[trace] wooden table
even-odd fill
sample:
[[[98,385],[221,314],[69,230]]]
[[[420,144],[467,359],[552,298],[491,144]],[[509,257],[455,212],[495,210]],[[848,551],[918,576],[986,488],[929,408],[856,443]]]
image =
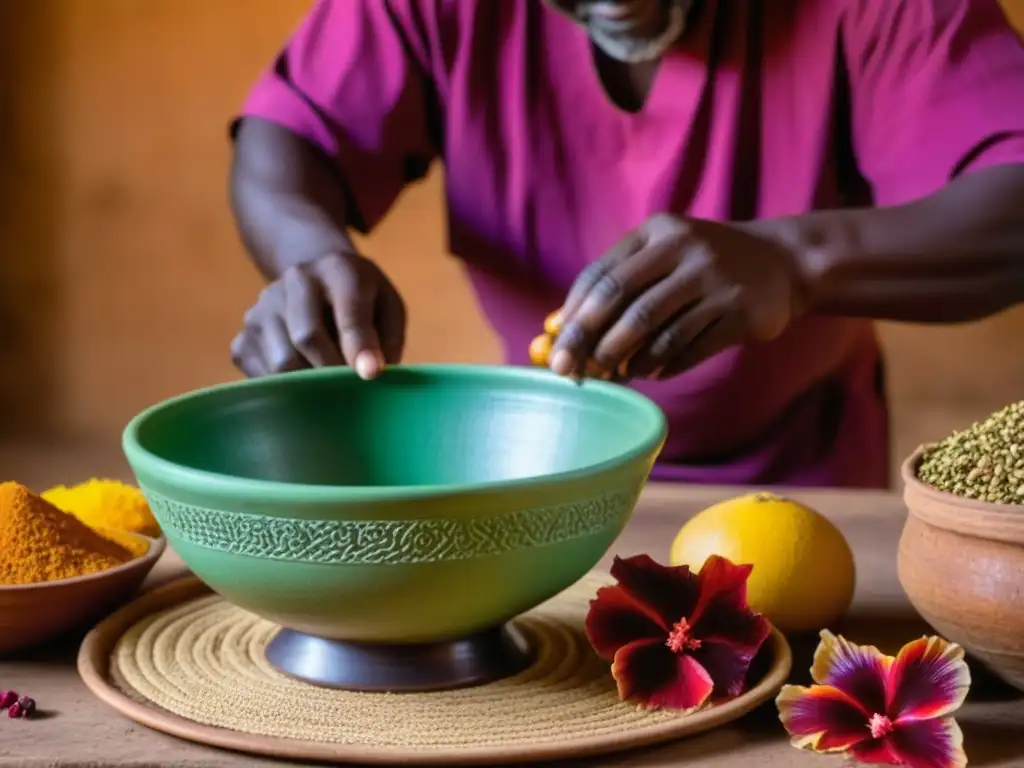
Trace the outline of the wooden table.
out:
[[[64,647],[42,650],[35,658],[0,663],[0,688],[11,688],[33,695],[50,716],[34,721],[0,721],[0,764],[31,768],[62,768],[66,766],[137,768],[156,766],[228,768],[282,764],[214,750],[174,739],[127,721],[94,699],[75,676],[73,643]],[[858,583],[855,607],[842,631],[854,641],[874,643],[891,654],[905,641],[929,632],[910,607],[900,589],[896,574],[896,550],[905,515],[898,495],[870,492],[805,491],[791,494],[832,518],[848,537],[857,557]],[[612,756],[586,765],[628,766],[781,767],[792,768],[837,765],[840,761],[797,751],[788,745],[773,705],[765,707],[732,726],[660,748]],[[983,675],[974,665],[975,683],[970,700],[958,714],[971,766],[1024,766],[1024,699]],[[632,522],[608,555],[647,552],[664,561],[671,538],[686,518],[714,501],[743,492],[737,489],[692,488],[653,486],[648,489]],[[173,554],[159,564],[150,582],[156,584],[183,573],[184,568]],[[795,677],[804,678],[811,661],[812,643],[795,643]]]

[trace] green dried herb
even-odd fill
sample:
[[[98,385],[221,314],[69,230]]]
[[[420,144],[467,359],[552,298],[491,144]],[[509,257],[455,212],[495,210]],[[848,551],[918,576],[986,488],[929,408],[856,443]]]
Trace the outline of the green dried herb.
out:
[[[967,429],[953,434],[926,450],[918,467],[918,479],[932,487],[963,497],[997,503],[1019,505],[1024,504],[1024,400],[1010,405]]]

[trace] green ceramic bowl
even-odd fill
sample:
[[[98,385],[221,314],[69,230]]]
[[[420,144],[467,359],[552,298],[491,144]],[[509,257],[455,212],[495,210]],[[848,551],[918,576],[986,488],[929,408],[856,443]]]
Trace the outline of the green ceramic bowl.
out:
[[[595,381],[578,384],[545,371],[523,368],[454,365],[394,367],[376,381],[364,382],[346,368],[312,370],[211,387],[169,400],[140,413],[126,428],[122,442],[126,456],[169,542],[200,579],[233,603],[285,627],[324,638],[381,643],[420,643],[462,636],[498,625],[550,598],[580,578],[599,561],[628,520],[665,437],[665,420],[655,403],[624,387]]]

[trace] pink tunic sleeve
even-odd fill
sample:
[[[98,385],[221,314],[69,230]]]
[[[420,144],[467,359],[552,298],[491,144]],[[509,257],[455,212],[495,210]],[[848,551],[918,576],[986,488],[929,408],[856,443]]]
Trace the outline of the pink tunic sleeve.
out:
[[[436,152],[428,122],[431,90],[414,34],[413,3],[376,0],[318,0],[269,70],[265,72],[250,93],[241,111],[241,117],[257,117],[276,123],[317,145],[336,162],[356,209],[354,225],[366,232],[384,215],[406,184],[423,176]]]
[[[857,0],[851,2],[843,37],[850,75],[854,147],[862,173],[874,188],[876,205],[896,205],[931,194],[960,173],[1006,163],[1024,163],[1024,45],[995,0]]]

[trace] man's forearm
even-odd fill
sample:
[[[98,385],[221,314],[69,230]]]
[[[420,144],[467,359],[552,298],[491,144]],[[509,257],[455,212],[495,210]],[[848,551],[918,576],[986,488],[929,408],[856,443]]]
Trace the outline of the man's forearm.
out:
[[[950,323],[981,319],[1024,301],[1024,165],[991,168],[961,177],[934,195],[910,204],[891,208],[826,211],[798,217],[752,223],[752,229],[784,244],[797,257],[796,270],[804,283],[809,313],[927,323]]]
[[[240,127],[236,138],[230,183],[231,204],[240,234],[253,261],[268,280],[276,279],[290,267],[317,259],[331,253],[356,252],[347,232],[349,218],[344,188],[324,157],[316,148],[281,127],[259,119],[246,119]]]

